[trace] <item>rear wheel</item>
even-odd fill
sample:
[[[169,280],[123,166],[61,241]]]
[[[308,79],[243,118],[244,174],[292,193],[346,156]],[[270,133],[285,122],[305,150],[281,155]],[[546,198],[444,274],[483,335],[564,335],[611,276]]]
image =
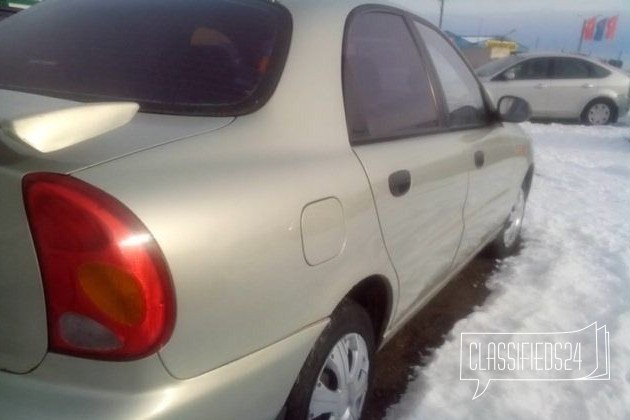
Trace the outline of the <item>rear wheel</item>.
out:
[[[616,122],[617,116],[616,106],[607,100],[599,99],[593,101],[586,106],[581,117],[583,123],[589,125],[604,125]]]
[[[318,340],[304,365],[287,401],[287,419],[306,420],[359,420],[363,412],[365,402],[371,388],[374,348],[374,335],[371,321],[364,309],[352,301],[346,300],[333,313],[330,323]]]

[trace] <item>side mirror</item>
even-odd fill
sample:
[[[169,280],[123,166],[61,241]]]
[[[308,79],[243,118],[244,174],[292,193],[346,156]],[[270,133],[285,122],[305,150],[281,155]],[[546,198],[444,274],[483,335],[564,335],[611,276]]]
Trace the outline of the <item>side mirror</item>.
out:
[[[518,123],[526,121],[531,117],[531,108],[528,102],[521,98],[513,96],[504,96],[499,101],[497,107],[498,112],[502,121],[513,123]]]

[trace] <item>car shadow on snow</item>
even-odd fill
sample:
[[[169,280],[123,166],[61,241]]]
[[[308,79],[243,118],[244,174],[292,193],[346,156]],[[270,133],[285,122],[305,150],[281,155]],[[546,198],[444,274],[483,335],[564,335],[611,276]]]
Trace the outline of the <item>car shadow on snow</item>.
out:
[[[384,418],[388,407],[398,402],[406,390],[408,383],[414,380],[417,375],[417,366],[421,368],[429,363],[432,351],[442,345],[446,337],[457,321],[466,317],[485,302],[491,291],[485,284],[500,265],[500,261],[491,258],[482,252],[460,273],[391,340],[376,356],[376,370],[373,390],[367,401],[365,420],[380,420]]]

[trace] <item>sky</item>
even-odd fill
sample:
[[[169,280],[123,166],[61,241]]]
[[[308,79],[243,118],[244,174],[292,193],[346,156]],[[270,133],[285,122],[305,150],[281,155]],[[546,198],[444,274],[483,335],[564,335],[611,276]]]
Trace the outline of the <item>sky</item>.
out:
[[[604,58],[618,58],[621,52],[625,68],[630,70],[630,0],[445,0],[445,8],[442,28],[461,35],[502,35],[510,33],[509,37],[529,47],[531,51],[556,51],[577,52],[583,20],[600,14],[599,19],[619,15],[616,38],[612,40],[598,42],[584,41],[581,52]],[[439,0],[394,0],[414,10],[417,14],[437,24],[439,13]]]

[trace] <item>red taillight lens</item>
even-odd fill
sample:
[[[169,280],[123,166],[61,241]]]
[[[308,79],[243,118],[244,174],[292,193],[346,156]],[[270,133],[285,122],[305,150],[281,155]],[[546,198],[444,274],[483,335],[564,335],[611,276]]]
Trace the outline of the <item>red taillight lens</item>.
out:
[[[153,238],[134,214],[119,202],[101,190],[70,176],[47,173],[36,173],[24,176],[23,187],[27,214],[39,261],[46,299],[50,350],[82,357],[111,360],[125,360],[141,358],[154,352],[168,340],[173,329],[175,313],[174,298],[170,276],[163,256]]]

